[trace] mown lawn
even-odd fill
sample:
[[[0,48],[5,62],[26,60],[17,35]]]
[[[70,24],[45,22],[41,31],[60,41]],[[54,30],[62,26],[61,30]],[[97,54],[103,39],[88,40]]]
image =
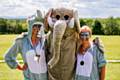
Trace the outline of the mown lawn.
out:
[[[3,60],[5,52],[7,51],[10,46],[11,48],[11,46],[18,35],[0,35],[0,60]],[[19,57],[18,57],[19,59],[21,58]]]
[[[99,36],[103,43],[105,47],[106,52],[105,53],[106,59],[109,60],[113,59],[120,60],[120,36]],[[16,70],[12,70],[9,68],[8,67],[5,63],[0,63],[0,80],[23,80],[23,76],[21,71]],[[16,37],[19,35],[0,35],[0,60],[3,60],[3,57],[5,52],[12,44],[15,38]],[[106,80],[120,80],[120,70],[119,72],[120,67],[120,63],[108,63],[107,65]],[[21,59],[20,55],[19,54],[18,59]],[[96,35],[94,36],[93,37],[93,38],[97,36]]]
[[[22,72],[18,70],[12,70],[9,68],[8,67],[5,63],[1,63],[0,66],[0,80],[24,80],[23,77]],[[120,76],[119,78],[120,74],[120,70],[119,72],[120,67],[120,63],[109,63],[107,64],[106,73],[106,79],[104,80],[120,80]]]
[[[116,60],[120,60],[120,36],[99,36],[103,43],[105,47],[105,55],[107,60],[115,59]],[[92,36],[95,37],[97,36]]]
[[[23,77],[22,71],[16,70],[13,69],[13,70],[8,67],[5,63],[0,63],[0,80],[24,80]]]

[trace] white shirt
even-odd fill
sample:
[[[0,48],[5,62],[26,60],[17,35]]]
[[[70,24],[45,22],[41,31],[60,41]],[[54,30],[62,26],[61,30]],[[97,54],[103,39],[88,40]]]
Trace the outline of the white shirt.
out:
[[[26,54],[26,58],[28,66],[28,67],[32,73],[38,73],[36,74],[45,73],[47,72],[47,68],[45,56],[45,52],[44,52],[43,48],[40,48],[41,44],[40,46],[40,43],[39,43],[36,48],[36,51],[39,56],[40,54],[40,59],[36,59],[36,55],[35,50],[29,50]],[[39,61],[38,62],[38,60],[39,60]]]
[[[79,53],[77,55],[77,63],[76,74],[79,75],[87,77],[91,77],[90,76],[92,69],[93,58],[92,54],[88,51],[86,51],[84,55]],[[81,63],[79,62],[84,61],[84,65],[79,64]],[[91,47],[92,47],[92,46],[91,45]]]

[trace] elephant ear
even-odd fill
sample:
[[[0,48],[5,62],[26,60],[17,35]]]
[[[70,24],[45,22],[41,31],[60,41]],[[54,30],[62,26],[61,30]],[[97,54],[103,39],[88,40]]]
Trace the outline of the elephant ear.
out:
[[[51,29],[50,28],[48,21],[48,17],[51,17],[52,11],[53,13],[53,8],[51,8],[46,14],[44,20],[44,26],[45,32],[47,32]]]
[[[80,24],[79,20],[78,11],[77,10],[73,10],[73,16],[75,20],[75,26],[78,33],[80,33]]]

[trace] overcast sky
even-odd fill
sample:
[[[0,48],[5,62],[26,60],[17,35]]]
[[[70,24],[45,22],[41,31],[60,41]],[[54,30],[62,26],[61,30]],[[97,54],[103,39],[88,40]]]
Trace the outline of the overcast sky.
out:
[[[75,8],[77,9],[79,13],[79,17],[89,18],[94,17],[110,17],[108,16],[120,17],[120,0],[0,0],[0,17],[7,17],[20,18],[27,17],[35,13],[36,10],[39,9],[43,12],[42,13],[46,12],[49,8],[56,7],[62,7],[60,6],[67,7]]]

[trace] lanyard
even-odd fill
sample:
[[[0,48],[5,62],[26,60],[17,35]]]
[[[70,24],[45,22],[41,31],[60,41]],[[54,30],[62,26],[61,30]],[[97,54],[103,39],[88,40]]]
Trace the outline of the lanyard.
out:
[[[41,41],[38,42],[40,43],[36,44],[38,45],[34,47],[33,45],[33,49],[35,53],[34,60],[38,62],[39,63],[40,58],[40,54],[38,54],[36,48],[40,46],[40,53],[43,48],[43,45]]]

